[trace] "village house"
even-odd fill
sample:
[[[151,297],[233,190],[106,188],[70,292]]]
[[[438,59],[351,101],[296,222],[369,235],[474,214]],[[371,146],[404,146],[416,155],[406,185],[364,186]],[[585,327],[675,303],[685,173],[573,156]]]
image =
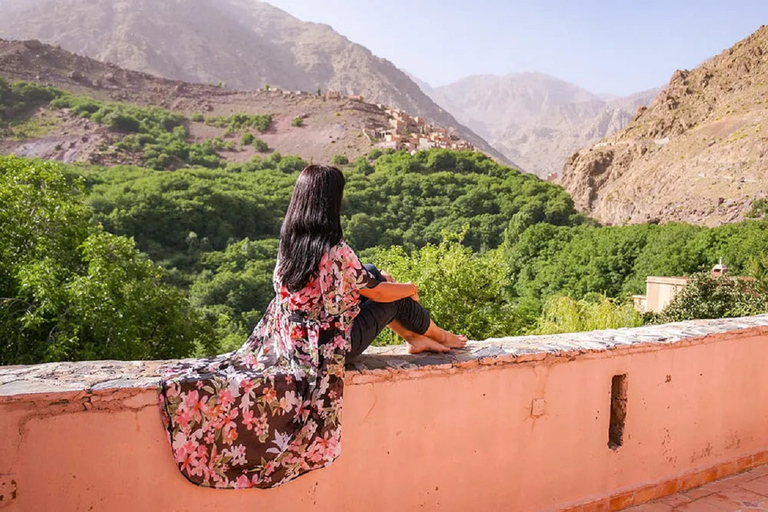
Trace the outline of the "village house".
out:
[[[399,149],[411,151],[420,151],[435,148],[440,148],[460,150],[475,150],[472,145],[447,129],[427,124],[426,120],[419,116],[411,116],[406,112],[396,109],[390,109],[383,107],[384,112],[388,115],[389,128],[384,130],[372,127],[365,130],[365,134],[373,141],[377,141],[377,147]]]

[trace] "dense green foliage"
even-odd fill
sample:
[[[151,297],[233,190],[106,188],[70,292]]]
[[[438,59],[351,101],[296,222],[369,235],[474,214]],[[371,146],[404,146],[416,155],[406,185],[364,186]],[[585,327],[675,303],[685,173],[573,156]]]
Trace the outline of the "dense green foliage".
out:
[[[551,334],[609,329],[625,327],[637,327],[644,323],[643,316],[634,309],[633,303],[626,301],[613,300],[601,295],[592,295],[578,301],[564,296],[556,296],[549,299],[544,306],[542,314],[537,323],[534,334]]]
[[[110,232],[135,238],[140,248],[167,269],[172,282],[190,292],[191,301],[206,311],[222,339],[239,340],[271,297],[271,269],[275,252],[262,249],[275,246],[279,229],[297,174],[306,164],[302,159],[275,154],[219,170],[183,169],[170,173],[123,167],[84,171],[91,194],[88,200],[98,221]],[[406,152],[381,155],[363,170],[355,166],[346,169],[347,183],[342,219],[346,239],[359,251],[401,245],[400,262],[405,261],[406,252],[443,241],[442,231],[465,231],[463,255],[469,258],[472,250],[499,247],[511,218],[517,228],[540,217],[530,213],[540,211],[542,219],[552,222],[578,223],[583,221],[562,189],[501,166],[481,155],[436,150],[412,156]],[[481,322],[482,309],[462,323],[478,337],[485,333],[517,332],[532,320],[530,311],[512,314],[509,303],[499,320]],[[494,275],[503,276],[506,272],[499,253],[494,253]],[[425,249],[432,263],[443,259]],[[460,269],[471,274],[471,267]],[[243,253],[252,255],[243,261]],[[455,295],[445,295],[447,302]],[[477,259],[485,262],[490,256]]]
[[[670,276],[685,275],[711,268],[722,256],[734,274],[745,274],[752,260],[768,253],[768,222],[745,221],[711,229],[683,224],[651,225],[636,225],[620,227],[558,227],[543,223],[532,226],[515,239],[508,239],[506,257],[515,296],[544,299],[555,294],[579,298],[593,292],[615,297],[644,293],[646,277],[650,275]]]
[[[379,246],[403,245],[408,250],[440,242],[442,230],[456,232],[470,226],[464,244],[475,249],[499,247],[511,218],[515,227],[538,220],[560,223],[582,222],[565,192],[560,188],[500,166],[488,158],[472,153],[452,153],[442,150],[412,155],[401,153],[381,156],[375,163],[372,172],[366,173],[353,168],[348,170],[343,219],[346,238],[358,250]],[[166,173],[121,167],[85,172],[93,194],[89,200],[99,220],[112,232],[134,237],[141,248],[155,259],[167,259],[176,254],[182,261],[189,250],[188,235],[193,232],[204,250],[223,250],[229,242],[247,238],[254,240],[276,237],[297,174],[306,164],[303,160],[274,153],[268,157],[214,171],[187,169]],[[462,172],[451,172],[455,165]]]
[[[295,179],[295,168],[289,168],[287,173],[283,172],[279,162],[273,159],[268,162],[275,166],[255,172],[233,172],[224,170],[183,169],[170,173],[122,167],[85,172],[92,193],[88,200],[97,218],[110,232],[133,237],[141,248],[157,261],[167,261],[170,267],[190,268],[202,253],[225,250],[229,243],[248,238],[254,240],[277,237],[282,219]]]
[[[572,225],[584,222],[586,218],[576,213],[571,199],[563,189],[536,178],[502,166],[478,153],[432,150],[411,155],[404,151],[380,155],[371,169],[354,167],[350,170],[345,194],[344,221],[345,237],[358,250],[379,245],[388,246],[401,245],[410,251],[428,243],[437,244],[442,240],[442,232],[461,232],[468,226],[464,244],[476,250],[496,248],[503,242],[505,229],[521,230],[537,222],[548,222],[554,225]]]
[[[0,364],[31,363],[56,360],[169,358],[190,355],[197,347],[209,353],[217,345],[211,328],[189,304],[180,291],[163,283],[163,271],[138,251],[132,240],[107,233],[93,221],[91,212],[83,202],[84,189],[79,178],[64,173],[58,165],[27,161],[11,157],[0,157],[0,314]]]
[[[218,152],[235,150],[235,139],[189,143],[188,118],[163,109],[99,102],[35,84],[0,82],[0,131],[10,127],[37,106],[49,104],[104,125],[119,135],[118,150],[143,157],[147,167],[77,168],[2,157],[0,163],[0,363],[69,359],[169,357],[234,349],[242,343],[273,295],[271,280],[281,223],[297,175],[306,164],[301,158],[274,153],[226,167]],[[575,211],[571,198],[559,187],[500,165],[479,153],[436,150],[414,153],[376,150],[351,162],[342,154],[333,159],[347,177],[342,221],[346,239],[366,261],[373,261],[399,279],[417,282],[423,302],[443,327],[478,338],[535,332],[548,333],[639,325],[642,321],[626,298],[644,291],[648,275],[687,275],[708,269],[722,256],[734,275],[753,275],[754,281],[715,280],[701,274],[656,321],[747,314],[766,311],[768,279],[768,202],[755,201],[750,217],[757,219],[710,229],[682,224],[601,227]],[[270,148],[251,132],[270,130],[272,116],[238,114],[227,117],[207,117],[198,113],[190,119],[241,134],[240,142],[266,154]],[[383,335],[379,342],[396,341],[392,333]]]
[[[504,288],[507,283],[501,253],[497,250],[479,254],[460,244],[463,235],[447,235],[445,240],[436,246],[430,244],[407,255],[401,246],[377,250],[371,257],[379,268],[386,269],[398,281],[415,283],[419,289],[420,301],[430,312],[434,321],[439,325],[451,331],[464,334],[473,339],[482,339],[494,336],[503,336],[518,332],[536,318],[528,316],[526,307],[517,308],[505,298]],[[399,343],[398,338],[391,332],[386,331],[378,341],[382,343]]]
[[[205,253],[200,260],[201,271],[190,287],[190,299],[195,306],[199,307],[215,327],[221,343],[220,351],[234,350],[242,344],[258,321],[269,302],[274,295],[272,277],[278,246],[278,239],[267,239],[255,242],[247,239],[228,245],[224,251]]]
[[[24,113],[34,106],[46,104],[61,95],[61,91],[54,88],[26,82],[18,82],[11,85],[0,77],[0,129],[14,117]]]
[[[766,280],[756,280],[727,276],[713,276],[708,272],[702,272],[692,275],[688,285],[676,295],[672,301],[657,318],[656,322],[671,322],[695,319],[737,317],[768,313],[768,295],[765,290]]]

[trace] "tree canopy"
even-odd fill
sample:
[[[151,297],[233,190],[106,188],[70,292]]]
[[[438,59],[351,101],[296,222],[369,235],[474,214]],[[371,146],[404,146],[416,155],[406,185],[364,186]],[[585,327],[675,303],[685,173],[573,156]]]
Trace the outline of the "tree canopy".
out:
[[[57,164],[29,161],[11,157],[0,157],[0,312],[0,364],[18,364],[59,360],[168,358],[189,355],[198,347],[204,351],[211,351],[216,344],[211,328],[189,304],[180,291],[163,282],[163,271],[139,251],[131,239],[107,233],[94,221],[90,210],[83,201],[85,189],[80,178],[66,172]]]

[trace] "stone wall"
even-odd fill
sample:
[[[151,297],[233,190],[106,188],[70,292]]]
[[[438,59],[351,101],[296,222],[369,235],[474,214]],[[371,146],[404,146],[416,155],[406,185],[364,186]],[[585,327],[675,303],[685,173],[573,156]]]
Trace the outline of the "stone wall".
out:
[[[768,375],[763,366],[768,357],[768,315],[563,335],[501,339],[472,343],[468,350],[445,355],[406,355],[400,347],[375,350],[349,367],[346,382],[342,457],[328,468],[310,473],[278,489],[233,491],[202,489],[187,482],[177,470],[160,422],[154,385],[159,362],[99,362],[54,364],[0,369],[0,510],[18,511],[253,510],[517,510],[607,510],[641,502],[768,461]]]

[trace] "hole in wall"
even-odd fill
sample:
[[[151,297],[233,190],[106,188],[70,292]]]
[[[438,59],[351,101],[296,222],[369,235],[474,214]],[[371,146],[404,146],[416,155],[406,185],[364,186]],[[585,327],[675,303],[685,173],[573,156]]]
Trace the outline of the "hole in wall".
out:
[[[627,374],[613,376],[611,386],[611,394],[610,421],[608,435],[608,447],[614,450],[622,446],[627,408]]]

